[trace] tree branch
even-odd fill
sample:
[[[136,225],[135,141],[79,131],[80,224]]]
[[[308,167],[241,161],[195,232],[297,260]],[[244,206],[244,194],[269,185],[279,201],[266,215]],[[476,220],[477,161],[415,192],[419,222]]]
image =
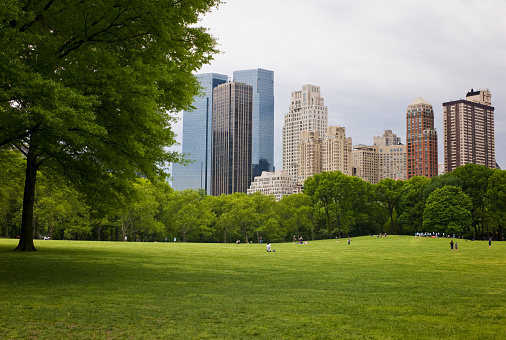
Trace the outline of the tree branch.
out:
[[[16,140],[22,139],[27,137],[32,134],[39,132],[40,132],[41,123],[38,123],[33,127],[29,130],[21,132],[18,134],[12,137],[8,137],[8,138],[2,141],[0,141],[0,147],[9,144],[13,143]]]

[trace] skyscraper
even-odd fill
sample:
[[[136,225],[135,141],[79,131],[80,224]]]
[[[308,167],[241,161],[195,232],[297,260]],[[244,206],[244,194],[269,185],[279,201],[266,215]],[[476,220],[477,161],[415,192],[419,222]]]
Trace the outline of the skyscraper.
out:
[[[302,86],[302,91],[293,91],[291,94],[291,103],[289,107],[289,112],[284,116],[282,161],[283,170],[286,170],[296,183],[298,182],[298,145],[300,141],[300,135],[301,131],[316,131],[323,135],[328,124],[328,109],[324,104],[324,100],[320,95],[320,87],[307,84]]]
[[[472,90],[467,93],[465,100],[460,100],[443,103],[444,125],[444,159],[445,173],[451,172],[458,167],[470,163],[485,165],[490,168],[496,168],[495,156],[494,115],[494,107],[491,106],[491,95],[489,90],[484,90],[474,91]]]
[[[203,89],[203,95],[195,98],[193,104],[196,110],[183,112],[183,128],[182,151],[192,163],[185,166],[178,164],[173,164],[172,175],[172,187],[176,190],[182,190],[190,188],[195,189],[201,188],[210,193],[211,184],[211,160],[212,126],[213,88],[228,81],[228,76],[214,73],[196,75]]]
[[[237,192],[246,193],[252,181],[251,172],[252,120],[252,113],[253,87],[242,83],[232,82],[217,86],[213,91],[212,145],[211,190],[211,195],[231,194]]]
[[[430,178],[438,175],[437,135],[437,132],[434,128],[434,114],[432,105],[420,97],[408,105],[406,113],[407,128],[406,132],[407,150],[407,180],[414,176],[424,176]]]
[[[263,69],[252,69],[248,70],[233,71],[233,77],[234,81],[246,84],[253,87],[253,101],[252,124],[252,177],[260,176],[263,171],[274,172],[274,72]]]

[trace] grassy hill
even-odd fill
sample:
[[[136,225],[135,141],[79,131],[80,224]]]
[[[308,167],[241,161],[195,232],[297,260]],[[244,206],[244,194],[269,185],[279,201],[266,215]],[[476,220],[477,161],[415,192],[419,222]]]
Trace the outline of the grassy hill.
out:
[[[287,243],[273,244],[274,253],[267,253],[265,244],[222,244],[36,241],[37,253],[11,252],[17,240],[0,239],[0,314],[0,338],[7,339],[94,339],[134,338],[171,339],[212,339],[219,338],[242,339],[290,339],[294,338],[317,339],[433,339],[504,339],[506,334],[506,242],[494,242],[488,250],[488,242],[458,240],[458,251],[450,251],[449,239],[415,238],[411,236],[391,236],[380,238],[367,236],[352,239],[350,246],[346,241],[327,240],[310,242],[306,245]]]

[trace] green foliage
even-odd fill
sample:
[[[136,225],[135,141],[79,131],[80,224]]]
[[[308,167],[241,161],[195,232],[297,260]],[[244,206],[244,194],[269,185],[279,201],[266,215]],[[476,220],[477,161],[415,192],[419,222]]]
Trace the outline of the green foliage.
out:
[[[405,183],[401,190],[401,196],[397,207],[398,221],[399,224],[405,233],[414,234],[412,233],[422,232],[423,216],[425,205],[426,196],[424,195],[425,189],[431,182],[431,180],[425,177],[420,176],[416,176],[405,182]]]
[[[390,218],[392,233],[397,234],[396,224],[394,220],[394,210],[396,206],[398,206],[401,196],[401,190],[404,182],[391,179],[387,178],[380,181],[375,187],[376,196],[379,202],[388,212]]]
[[[429,183],[424,187],[422,193],[425,200],[432,192],[437,189],[442,188],[445,186],[452,186],[462,188],[463,184],[462,180],[453,173],[446,174],[440,175],[436,177],[431,178]]]
[[[163,232],[165,228],[162,222],[154,217],[158,214],[159,204],[156,198],[156,188],[148,181],[144,179],[138,179],[134,186],[135,187],[135,191],[125,205],[118,212],[118,223],[121,229],[123,240],[128,235],[132,236],[138,234],[142,240],[143,239],[143,235],[148,234],[155,236]]]
[[[20,212],[22,202],[23,182],[24,175],[25,161],[20,153],[12,150],[0,151],[0,235],[7,237],[20,234],[16,231],[15,218]]]
[[[186,242],[189,237],[197,237],[200,235],[210,235],[210,230],[208,226],[212,224],[215,218],[215,216],[211,210],[211,206],[209,200],[204,200],[202,196],[198,191],[191,189],[177,192],[169,196],[168,207],[171,216],[170,223],[170,230],[184,242]]]
[[[331,238],[336,228],[332,226],[337,226],[337,236],[341,238],[342,233],[349,233],[351,228],[354,224],[363,222],[367,217],[367,211],[370,205],[372,196],[372,186],[359,178],[345,175],[338,171],[333,172],[323,172],[307,179],[305,183],[305,193],[312,197],[314,203],[322,207],[326,218],[327,237]]]
[[[197,0],[178,2],[105,0],[100,2],[80,1],[50,1],[46,2],[20,1],[3,2],[0,24],[0,131],[0,146],[14,146],[25,154],[27,170],[20,250],[33,250],[32,231],[32,218],[37,170],[45,173],[63,175],[80,191],[86,193],[90,204],[101,206],[114,204],[120,206],[128,195],[139,172],[153,180],[166,175],[164,170],[169,162],[181,162],[180,154],[166,150],[176,142],[171,127],[174,112],[189,108],[194,97],[199,91],[199,85],[193,73],[210,60],[216,51],[214,39],[206,30],[198,25],[199,17],[219,4],[219,0]]]
[[[448,187],[446,183],[461,184],[461,179],[447,175],[432,179],[417,176],[405,182],[382,181],[377,185],[372,185],[356,177],[327,173],[326,181],[322,181],[322,177],[316,176],[320,187],[309,185],[305,193],[290,195],[277,202],[271,197],[259,194],[247,195],[238,193],[231,195],[209,196],[200,190],[174,191],[165,181],[151,182],[145,179],[137,179],[121,205],[101,206],[97,209],[86,204],[87,200],[61,177],[40,175],[34,205],[35,237],[49,236],[64,239],[123,240],[126,235],[129,241],[161,241],[175,237],[188,242],[216,242],[229,243],[238,240],[258,243],[261,237],[266,242],[291,241],[293,235],[310,240],[339,236],[339,231],[352,236],[394,232],[390,221],[397,221],[403,233],[434,231],[476,237],[466,220],[444,224],[439,220],[453,216],[446,210],[447,198],[427,200],[437,190]],[[8,165],[0,170],[7,180],[0,184],[0,198],[9,204],[0,206],[9,236],[20,234],[14,226],[20,221],[21,198],[13,189],[22,185],[17,175],[22,172],[25,161],[18,153],[4,151],[0,156],[9,161]],[[494,170],[488,181],[484,207],[484,236],[502,239],[504,222],[506,180],[502,170]],[[330,188],[339,199],[338,205],[331,202],[327,210],[323,203],[307,194],[317,192],[313,188],[320,189],[319,194]],[[331,224],[330,234],[328,227],[328,216]],[[461,217],[467,215],[454,212]],[[14,199],[6,201],[13,194]],[[391,216],[388,207],[393,208]]]
[[[483,165],[467,164],[467,165],[459,167],[452,172],[451,175],[460,178],[462,182],[462,191],[469,196],[472,202],[472,207],[471,211],[473,220],[472,225],[474,231],[474,235],[484,234],[485,214],[486,214],[485,207],[485,198],[488,188],[488,178],[492,175],[494,170],[490,169]]]
[[[434,190],[427,199],[426,205],[423,216],[423,226],[426,231],[433,232],[462,235],[461,234],[470,227],[472,220],[471,213],[472,203],[470,198],[463,192],[461,188],[447,185],[439,189]]]
[[[313,216],[314,212],[312,205],[312,198],[304,193],[299,193],[286,196],[282,198],[275,208],[276,216],[279,225],[282,226],[285,235],[296,235],[296,239],[303,235],[303,239],[308,239],[310,235],[314,240],[314,229],[315,229]]]
[[[503,234],[504,227],[506,226],[506,171],[497,169],[493,173],[488,180],[488,186],[485,203],[487,214],[487,221],[489,221],[492,227],[497,227],[497,233],[494,233],[493,229],[490,230],[490,234],[495,234],[495,239],[501,239]]]
[[[36,201],[34,211],[34,216],[36,223],[36,234],[40,239],[44,236],[48,236],[52,239],[70,239],[74,235],[89,235],[91,229],[90,208],[85,204],[83,199],[76,190],[62,182],[48,181],[44,176],[40,176],[38,189],[36,195]]]

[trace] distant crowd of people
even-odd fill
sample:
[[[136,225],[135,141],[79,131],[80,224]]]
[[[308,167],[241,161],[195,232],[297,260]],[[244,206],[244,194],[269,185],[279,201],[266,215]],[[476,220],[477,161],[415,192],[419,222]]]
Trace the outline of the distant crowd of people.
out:
[[[415,237],[431,237],[436,238],[445,237],[449,238],[452,237],[450,234],[440,233],[432,232],[424,232],[422,233],[415,233]],[[455,234],[453,234],[453,239],[454,238],[456,238]],[[459,238],[463,238],[460,236],[456,237]]]

